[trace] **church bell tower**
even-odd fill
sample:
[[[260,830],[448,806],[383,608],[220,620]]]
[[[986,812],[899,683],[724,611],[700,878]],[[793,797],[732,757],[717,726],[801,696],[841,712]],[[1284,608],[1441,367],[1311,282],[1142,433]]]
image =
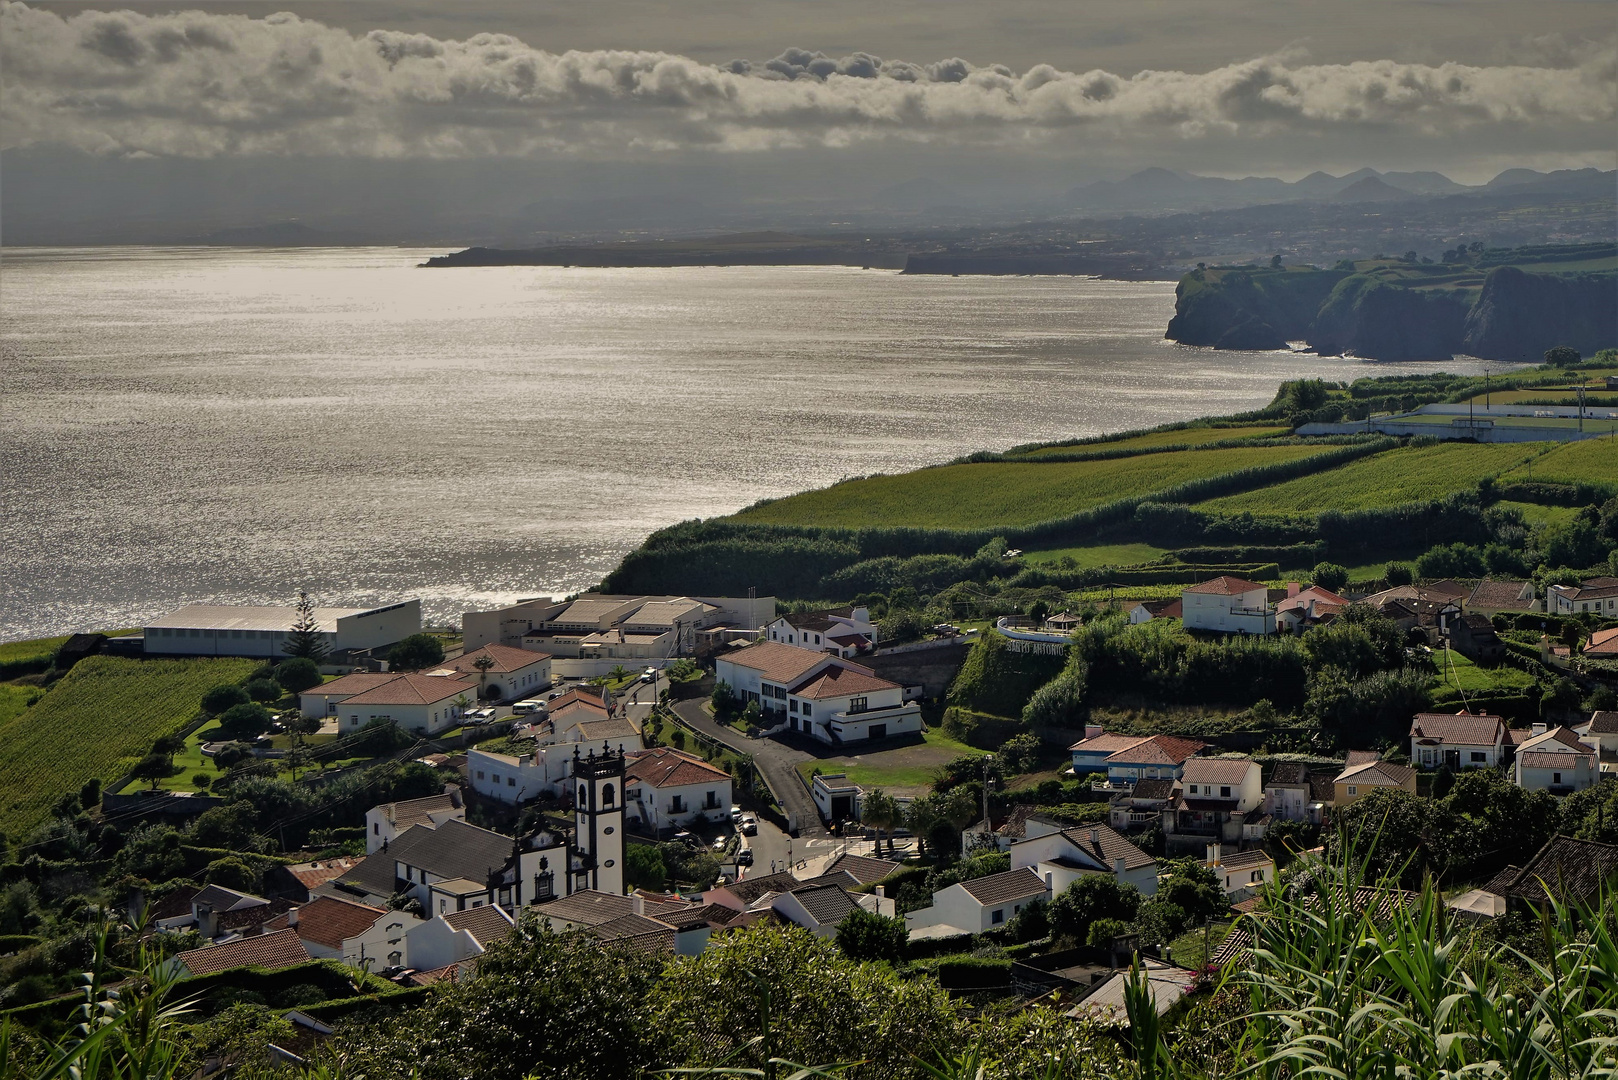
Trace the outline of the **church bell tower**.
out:
[[[575,801],[575,827],[573,879],[569,893],[591,888],[614,895],[624,894],[624,874],[623,865],[625,816],[624,801],[625,756],[604,744],[600,753],[593,751],[582,757],[575,747],[573,777]]]

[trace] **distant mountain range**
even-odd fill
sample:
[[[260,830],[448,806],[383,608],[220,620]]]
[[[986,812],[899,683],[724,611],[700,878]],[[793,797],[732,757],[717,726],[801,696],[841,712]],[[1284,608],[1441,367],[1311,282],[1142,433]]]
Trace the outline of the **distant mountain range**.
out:
[[[1380,172],[1366,167],[1340,177],[1317,171],[1293,183],[1270,177],[1223,178],[1202,176],[1160,168],[1147,168],[1121,181],[1103,181],[1078,186],[1065,193],[1063,205],[1076,210],[1154,211],[1225,209],[1271,203],[1300,201],[1339,202],[1389,202],[1445,196],[1524,194],[1612,196],[1618,173],[1591,168],[1544,173],[1526,169],[1510,169],[1479,187],[1462,185],[1437,172]]]

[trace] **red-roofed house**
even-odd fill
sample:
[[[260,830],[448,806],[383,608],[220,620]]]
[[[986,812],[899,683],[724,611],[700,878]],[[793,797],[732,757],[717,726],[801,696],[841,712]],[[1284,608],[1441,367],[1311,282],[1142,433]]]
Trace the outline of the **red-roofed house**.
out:
[[[876,740],[900,734],[918,733],[923,729],[919,704],[905,701],[902,686],[874,675],[867,669],[838,663],[814,672],[788,691],[788,723],[791,728],[813,736],[821,741],[836,744]]]
[[[1529,739],[1517,746],[1514,768],[1514,778],[1517,785],[1530,790],[1547,791],[1557,795],[1567,794],[1589,787],[1600,779],[1597,745],[1584,740],[1573,730],[1564,726],[1538,731]]]
[[[342,732],[356,730],[375,720],[392,720],[402,729],[425,734],[434,734],[459,724],[463,711],[460,701],[476,702],[477,681],[451,677],[410,673],[397,676],[389,681],[344,699],[336,706]]]
[[[477,683],[484,698],[488,700],[521,699],[544,690],[552,684],[550,654],[497,644],[488,644],[446,662],[438,668],[454,671],[462,678]],[[481,670],[476,665],[484,656],[493,661],[493,665]]]
[[[699,757],[666,747],[628,753],[625,771],[624,796],[627,811],[632,822],[637,816],[653,833],[697,819],[717,822],[727,819],[732,798],[732,782],[729,774],[712,766]]]
[[[240,967],[252,967],[273,970],[307,962],[312,958],[295,930],[290,928],[281,931],[235,939],[229,942],[179,953],[168,961],[170,968],[183,977],[193,977]]]
[[[1269,634],[1275,631],[1275,610],[1268,600],[1268,588],[1263,584],[1225,575],[1187,588],[1182,593],[1182,624],[1186,629],[1203,630],[1228,633]]]
[[[1108,786],[1113,788],[1130,787],[1139,779],[1180,778],[1187,761],[1207,749],[1207,744],[1197,740],[1165,735],[1155,735],[1139,739],[1107,756],[1100,765],[1107,770]]]
[[[1300,589],[1295,582],[1287,586],[1288,596],[1276,605],[1276,625],[1278,632],[1295,633],[1334,617],[1350,604],[1348,599],[1316,585]]]
[[[1420,713],[1413,718],[1410,730],[1412,764],[1422,768],[1448,767],[1452,771],[1471,768],[1494,768],[1501,762],[1507,727],[1503,719],[1495,715],[1461,712],[1456,714]]]

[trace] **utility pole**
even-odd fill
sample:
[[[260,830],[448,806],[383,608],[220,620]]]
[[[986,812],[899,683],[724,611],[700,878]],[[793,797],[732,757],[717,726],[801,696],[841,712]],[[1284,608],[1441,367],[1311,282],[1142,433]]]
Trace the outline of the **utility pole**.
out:
[[[992,835],[992,825],[989,808],[989,791],[991,784],[989,768],[993,760],[993,754],[985,754],[982,766],[983,772],[982,795],[982,809],[985,835]]]

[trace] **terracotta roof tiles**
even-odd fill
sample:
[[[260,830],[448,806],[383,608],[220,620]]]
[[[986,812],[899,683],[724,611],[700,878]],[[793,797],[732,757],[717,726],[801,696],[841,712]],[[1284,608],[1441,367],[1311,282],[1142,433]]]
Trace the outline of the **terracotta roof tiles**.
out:
[[[274,933],[238,939],[234,941],[179,953],[175,958],[193,977],[237,967],[250,966],[274,970],[310,961],[311,957],[295,929],[288,928]]]

